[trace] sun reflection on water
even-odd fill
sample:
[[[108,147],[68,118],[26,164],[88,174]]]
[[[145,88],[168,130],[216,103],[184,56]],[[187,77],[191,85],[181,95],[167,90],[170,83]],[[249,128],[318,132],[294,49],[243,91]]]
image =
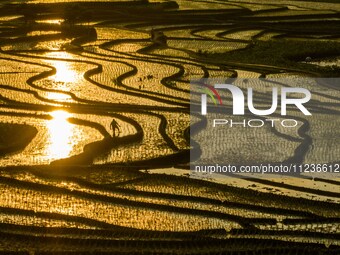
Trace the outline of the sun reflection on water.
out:
[[[71,96],[66,94],[53,92],[47,92],[46,94],[48,99],[56,101],[65,102],[63,101],[68,101],[72,100]]]
[[[56,69],[56,73],[53,78],[57,82],[62,82],[69,83],[76,82],[78,78],[79,75],[77,71],[73,69],[73,67],[71,63],[64,61],[57,61],[53,63],[53,65]]]
[[[73,143],[72,139],[74,131],[74,125],[70,124],[67,119],[73,116],[69,113],[63,110],[59,110],[49,113],[54,118],[47,122],[47,126],[49,134],[49,142],[46,149],[46,154],[48,158],[52,159],[56,159],[65,158],[69,156],[73,148]]]
[[[60,24],[65,20],[63,19],[52,19],[48,20],[37,20],[34,22],[38,23],[53,24]]]
[[[51,89],[62,91],[70,91],[77,86],[81,79],[82,73],[74,62],[70,62],[75,58],[70,53],[66,52],[49,52],[44,55],[48,58],[54,58],[57,60],[45,60],[46,63],[56,69],[56,73],[48,78],[51,82]],[[55,100],[60,100],[62,101],[66,99],[67,95],[59,94],[56,98],[56,93],[51,93],[48,95],[48,99]],[[66,60],[60,60],[64,58]]]

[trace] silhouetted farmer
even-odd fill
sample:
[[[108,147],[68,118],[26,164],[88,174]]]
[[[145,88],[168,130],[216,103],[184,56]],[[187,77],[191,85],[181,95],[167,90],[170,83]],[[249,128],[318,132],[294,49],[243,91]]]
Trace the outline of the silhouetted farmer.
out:
[[[110,125],[110,129],[112,130],[113,134],[112,136],[115,137],[116,135],[116,131],[117,129],[117,134],[119,137],[120,130],[120,126],[115,119],[113,119]]]

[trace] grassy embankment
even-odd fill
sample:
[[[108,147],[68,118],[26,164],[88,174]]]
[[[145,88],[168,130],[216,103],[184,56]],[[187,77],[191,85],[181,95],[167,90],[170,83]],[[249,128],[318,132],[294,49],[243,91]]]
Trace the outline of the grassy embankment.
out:
[[[31,141],[36,135],[38,131],[37,130],[36,128],[28,125],[17,124],[1,123],[0,124],[0,156],[17,151],[24,149]]]
[[[305,59],[310,56],[313,61],[320,59],[338,57],[340,56],[340,42],[328,40],[310,40],[288,39],[276,39],[278,40],[260,41],[259,40],[253,41],[252,45],[242,50],[218,54],[213,53],[209,54],[210,53],[205,54],[205,57],[214,59],[214,60],[249,63],[267,65],[285,68],[294,68],[298,70],[303,70],[319,74],[324,77],[340,77],[340,67],[335,65],[324,67],[319,66],[306,63]]]

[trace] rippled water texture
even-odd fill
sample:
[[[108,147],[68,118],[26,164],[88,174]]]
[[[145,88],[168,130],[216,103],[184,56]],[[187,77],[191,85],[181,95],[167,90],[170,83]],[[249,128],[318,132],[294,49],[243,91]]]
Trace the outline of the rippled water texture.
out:
[[[193,1],[180,0],[176,2],[136,1],[114,5],[115,1],[59,5],[59,1],[33,1],[1,1],[0,6],[0,162],[0,250],[32,252],[68,251],[83,252],[159,252],[159,248],[173,254],[203,253],[258,254],[312,254],[316,249],[322,254],[339,254],[339,179],[324,179],[307,176],[259,179],[230,178],[221,180],[218,176],[197,176],[187,171],[190,148],[189,126],[190,80],[200,78],[277,78],[334,75],[340,62],[335,56],[339,52],[338,17],[339,3],[273,0]],[[294,131],[278,127],[258,129],[246,132],[241,129],[213,133],[210,140],[215,142],[212,152],[225,151],[229,162],[247,164],[296,160],[303,163],[338,162],[340,153],[339,87],[325,86],[313,87],[314,95],[309,105],[314,117],[308,119],[292,109],[289,116],[300,123]],[[266,108],[271,100],[269,90],[248,79],[256,92],[256,106]],[[150,40],[151,29],[160,33],[162,39]],[[201,116],[192,116],[197,123],[205,124]],[[4,4],[25,3],[38,4],[22,6]],[[112,130],[112,119],[120,128]],[[310,49],[317,49],[318,54],[312,55]]]

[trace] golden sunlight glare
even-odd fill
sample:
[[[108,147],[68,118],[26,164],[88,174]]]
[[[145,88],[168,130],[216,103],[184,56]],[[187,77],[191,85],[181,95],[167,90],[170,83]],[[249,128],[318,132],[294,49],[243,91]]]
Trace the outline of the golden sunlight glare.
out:
[[[47,126],[49,134],[49,143],[47,147],[46,152],[47,156],[51,159],[58,159],[68,157],[73,147],[72,139],[74,126],[66,120],[73,115],[67,112],[62,110],[58,110],[50,113],[53,119],[47,122]]]
[[[57,82],[66,82],[64,83],[71,82],[76,82],[76,81],[78,77],[78,73],[74,70],[72,68],[71,64],[67,62],[63,61],[57,61],[53,63],[55,68],[56,68],[56,73],[54,77],[54,80]]]
[[[79,79],[79,75],[81,75],[76,69],[75,64],[74,62],[66,61],[67,60],[74,60],[73,55],[67,52],[50,52],[45,55],[46,57],[51,58],[65,59],[65,61],[59,60],[46,60],[47,63],[52,66],[56,69],[56,73],[53,77],[52,75],[51,78],[54,82],[57,87],[54,87],[54,89],[68,90],[66,86],[65,88],[66,83],[74,83],[78,81]]]

